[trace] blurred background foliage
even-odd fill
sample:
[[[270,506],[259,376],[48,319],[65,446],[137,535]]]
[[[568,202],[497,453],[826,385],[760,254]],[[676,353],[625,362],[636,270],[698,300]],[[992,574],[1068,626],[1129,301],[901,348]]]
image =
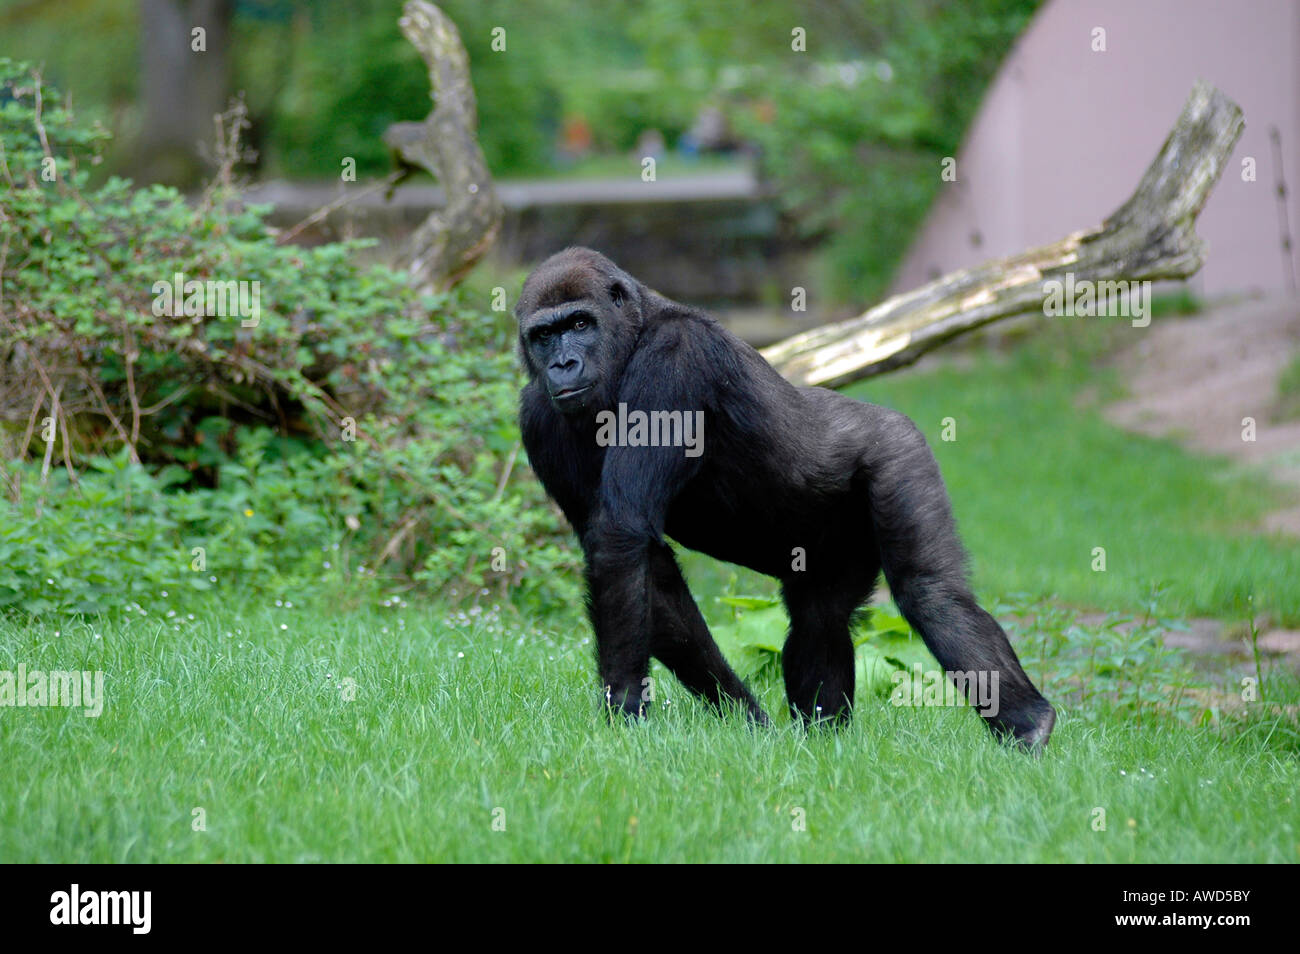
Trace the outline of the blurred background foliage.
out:
[[[646,131],[657,131],[669,150],[678,150],[703,109],[718,110],[777,195],[799,235],[823,242],[826,292],[856,304],[878,298],[940,186],[939,162],[955,152],[995,70],[1039,4],[1037,0],[836,0],[824,3],[652,0],[632,5],[606,0],[448,0],[441,5],[457,24],[470,57],[485,155],[495,176],[584,175],[609,169],[601,158],[631,152]],[[392,122],[422,118],[431,106],[423,63],[395,25],[401,5],[393,0],[239,0],[232,5],[229,86],[246,94],[259,177],[336,178],[343,156],[356,159],[359,175],[382,175],[391,167],[380,134]],[[8,53],[43,65],[47,79],[71,94],[81,115],[102,120],[124,145],[107,158],[106,171],[138,176],[131,144],[142,127],[139,54],[150,33],[140,25],[138,0],[0,0],[0,25]],[[583,161],[572,162],[557,148],[567,123],[577,122],[591,142]],[[793,28],[805,29],[807,52],[791,51]],[[492,51],[493,28],[506,28],[506,51]]]

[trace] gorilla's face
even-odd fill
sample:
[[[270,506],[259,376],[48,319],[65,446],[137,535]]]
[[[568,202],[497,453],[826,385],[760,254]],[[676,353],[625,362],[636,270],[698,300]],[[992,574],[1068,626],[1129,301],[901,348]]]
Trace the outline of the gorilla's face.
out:
[[[528,329],[521,332],[531,361],[541,372],[541,378],[553,406],[563,414],[580,413],[599,383],[601,330],[597,318],[578,305],[571,310],[564,310],[530,322]]]
[[[637,284],[601,255],[585,250],[573,250],[553,257],[537,269],[526,282],[516,312],[519,320],[520,350],[530,376],[542,384],[554,409],[567,416],[579,416],[612,407],[624,366],[635,342],[640,323]]]

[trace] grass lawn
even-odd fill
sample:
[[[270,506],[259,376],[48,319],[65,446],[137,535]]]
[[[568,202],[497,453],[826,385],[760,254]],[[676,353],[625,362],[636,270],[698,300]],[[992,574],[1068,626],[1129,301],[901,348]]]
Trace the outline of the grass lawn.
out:
[[[665,678],[653,716],[640,726],[610,728],[596,710],[589,650],[572,637],[552,638],[488,620],[457,624],[424,609],[339,613],[253,608],[233,613],[216,608],[183,625],[149,616],[113,626],[0,628],[0,660],[17,656],[36,666],[105,670],[108,702],[99,719],[68,709],[0,709],[0,744],[9,770],[0,775],[0,861],[921,861],[1300,861],[1300,775],[1295,728],[1267,720],[1228,731],[1066,710],[1047,754],[1037,761],[993,745],[973,712],[958,708],[902,708],[865,698],[850,731],[805,736],[785,724],[758,732],[737,718],[717,719]],[[770,710],[780,709],[779,686],[761,686]],[[205,811],[206,831],[193,831],[195,808]],[[1105,831],[1092,830],[1098,808],[1105,811]]]
[[[879,693],[861,693],[852,729],[804,736],[786,723],[779,680],[761,675],[755,685],[779,724],[766,731],[706,712],[665,676],[646,724],[610,728],[597,709],[588,630],[570,606],[527,622],[486,612],[457,619],[428,603],[399,608],[275,607],[272,599],[225,596],[197,606],[172,606],[160,593],[142,615],[87,621],[0,621],[0,668],[103,670],[108,703],[98,719],[70,709],[0,708],[0,861],[1141,861],[1300,861],[1300,731],[1272,706],[1300,704],[1296,682],[1273,673],[1265,705],[1219,706],[1236,690],[1230,681],[1196,705],[1174,704],[1187,670],[1154,639],[1079,629],[1062,620],[1016,629],[1017,648],[1061,714],[1051,746],[1039,761],[993,745],[975,714],[964,708],[897,708]],[[1018,594],[1106,611],[1137,609],[1163,584],[1160,612],[1244,619],[1249,595],[1258,614],[1300,620],[1300,548],[1250,530],[1278,495],[1255,478],[1110,427],[1080,393],[1113,385],[1068,338],[1043,340],[1002,359],[978,358],[972,368],[894,375],[853,392],[911,413],[930,436],[949,482],[980,592],[991,604]],[[714,600],[732,571],[692,559],[689,568],[706,614],[716,624],[731,612]],[[939,440],[944,417],[957,420],[957,442]],[[735,586],[744,592],[772,589],[745,575]],[[1095,546],[1106,548],[1106,572],[1092,571]]]

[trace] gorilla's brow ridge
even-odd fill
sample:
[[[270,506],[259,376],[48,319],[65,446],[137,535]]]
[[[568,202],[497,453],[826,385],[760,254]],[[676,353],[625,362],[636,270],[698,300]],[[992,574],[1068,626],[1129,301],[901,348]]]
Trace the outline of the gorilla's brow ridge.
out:
[[[585,316],[590,320],[595,320],[591,310],[585,300],[566,301],[550,308],[540,308],[534,311],[524,323],[524,328],[529,331],[544,328],[551,328],[567,323],[578,316]]]

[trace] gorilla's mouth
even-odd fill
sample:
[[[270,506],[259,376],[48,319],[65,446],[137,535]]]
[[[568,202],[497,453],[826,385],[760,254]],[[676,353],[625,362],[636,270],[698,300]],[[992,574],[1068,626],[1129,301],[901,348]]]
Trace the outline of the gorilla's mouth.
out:
[[[551,395],[551,401],[556,410],[563,414],[568,415],[582,412],[586,406],[586,397],[595,385],[585,385],[587,386],[565,388]]]
[[[581,386],[583,387],[566,388],[554,393],[552,396],[555,400],[568,400],[586,393],[592,389],[593,385]]]

